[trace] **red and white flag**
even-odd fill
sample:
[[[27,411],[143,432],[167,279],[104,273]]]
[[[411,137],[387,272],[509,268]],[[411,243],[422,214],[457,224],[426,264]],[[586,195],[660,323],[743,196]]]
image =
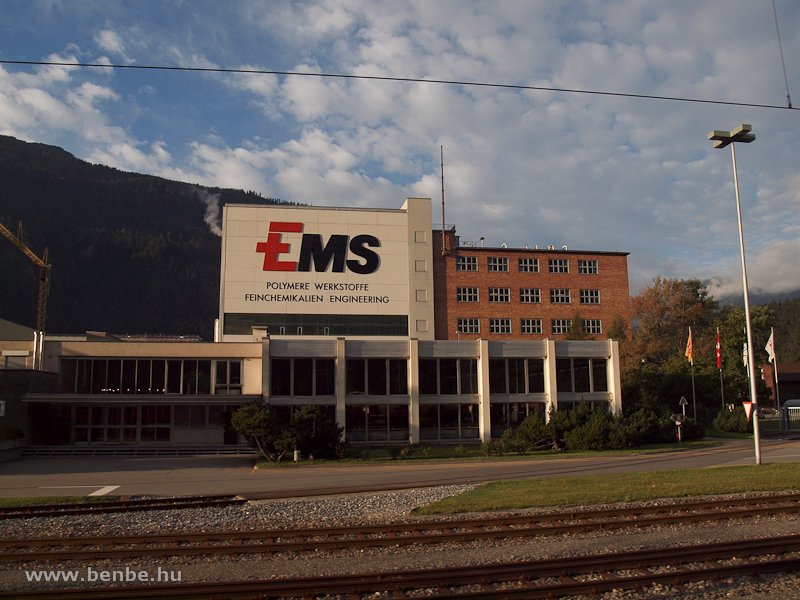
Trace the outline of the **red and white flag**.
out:
[[[720,338],[719,329],[717,329],[716,353],[717,366],[719,370],[721,367],[721,351]]]
[[[774,329],[773,329],[766,345],[765,349],[769,357],[769,363],[777,362],[775,358],[774,339]]]

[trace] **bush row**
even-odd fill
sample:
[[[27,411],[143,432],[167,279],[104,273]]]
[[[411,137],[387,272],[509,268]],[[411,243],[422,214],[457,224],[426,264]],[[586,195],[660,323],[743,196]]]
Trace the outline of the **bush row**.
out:
[[[489,453],[522,452],[551,449],[579,451],[594,450],[614,450],[638,447],[647,443],[665,443],[676,441],[677,433],[676,425],[666,416],[660,416],[649,409],[643,408],[629,416],[613,415],[603,408],[592,409],[588,404],[579,404],[575,409],[552,412],[547,423],[537,414],[529,415],[516,430],[507,430],[500,441],[484,447],[484,451]],[[705,432],[702,425],[689,418],[681,424],[681,436],[684,441],[701,439]]]

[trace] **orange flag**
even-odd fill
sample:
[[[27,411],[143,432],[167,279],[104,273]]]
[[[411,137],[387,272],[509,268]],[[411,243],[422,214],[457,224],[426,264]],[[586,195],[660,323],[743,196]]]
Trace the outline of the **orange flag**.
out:
[[[689,335],[686,348],[685,355],[689,360],[693,366],[693,355],[692,336],[691,327],[689,327]]]

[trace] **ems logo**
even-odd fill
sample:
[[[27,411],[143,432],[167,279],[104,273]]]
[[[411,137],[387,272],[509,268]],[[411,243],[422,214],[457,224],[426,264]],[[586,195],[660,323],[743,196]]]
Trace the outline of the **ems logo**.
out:
[[[282,234],[302,233],[304,223],[297,222],[271,222],[266,242],[257,243],[255,252],[264,253],[263,271],[304,272],[326,272],[331,266],[331,272],[342,273],[346,270],[359,274],[372,274],[380,268],[380,256],[372,248],[379,248],[381,244],[379,239],[372,235],[364,234],[352,237],[336,234],[329,237],[327,244],[323,245],[322,234],[302,234],[299,261],[278,260],[279,255],[289,253],[290,244],[282,240]],[[360,259],[347,259],[348,252]]]

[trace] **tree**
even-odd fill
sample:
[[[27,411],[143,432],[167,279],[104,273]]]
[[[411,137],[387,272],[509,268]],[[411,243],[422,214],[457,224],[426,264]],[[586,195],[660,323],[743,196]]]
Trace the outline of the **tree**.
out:
[[[727,306],[720,313],[715,323],[720,329],[721,360],[723,372],[726,380],[725,395],[726,403],[733,404],[748,399],[750,395],[744,358],[744,349],[746,342],[746,318],[744,309],[736,306]],[[757,393],[761,400],[769,396],[758,366],[767,362],[766,344],[775,321],[774,311],[767,306],[750,306],[751,321],[754,346],[754,359],[756,370]]]
[[[663,279],[659,276],[653,280],[653,285],[632,298],[633,317],[638,326],[631,338],[620,344],[620,354],[626,413],[631,414],[644,406],[658,413],[676,409],[675,403],[682,396],[691,397],[691,366],[685,354],[689,326],[692,328],[696,385],[705,392],[714,382],[696,377],[702,369],[711,367],[716,338],[712,326],[718,311],[717,302],[709,296],[705,285],[698,280]]]
[[[647,358],[656,362],[662,362],[675,353],[684,350],[689,326],[692,326],[694,334],[702,340],[717,309],[717,303],[708,294],[705,285],[698,280],[663,279],[659,276],[653,280],[653,285],[632,298],[632,306],[634,317],[639,326],[634,337],[640,347],[641,358]]]
[[[343,433],[343,429],[325,418],[319,407],[311,405],[304,406],[297,409],[290,420],[280,417],[277,412],[264,403],[256,401],[236,411],[231,418],[232,426],[238,431],[269,460],[279,462],[286,453],[298,450],[303,454],[308,456],[312,455],[317,458],[331,458],[337,456],[341,448]]]
[[[262,455],[274,462],[279,462],[288,450],[292,441],[287,434],[287,424],[270,407],[256,401],[235,411],[231,418],[231,425],[247,439],[250,444],[258,448]]]

